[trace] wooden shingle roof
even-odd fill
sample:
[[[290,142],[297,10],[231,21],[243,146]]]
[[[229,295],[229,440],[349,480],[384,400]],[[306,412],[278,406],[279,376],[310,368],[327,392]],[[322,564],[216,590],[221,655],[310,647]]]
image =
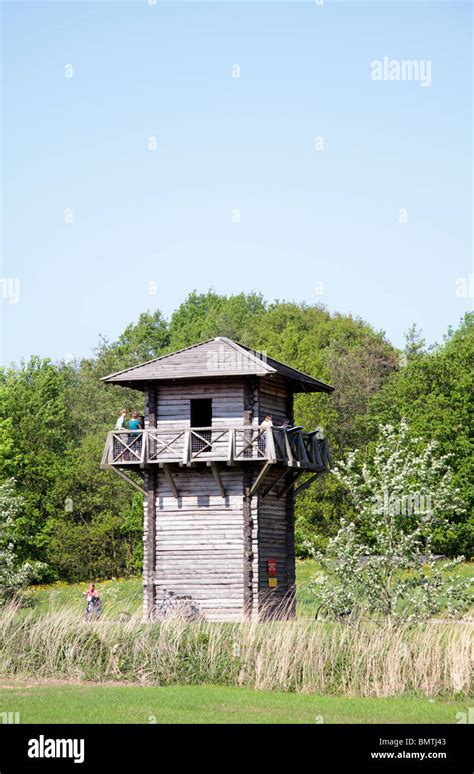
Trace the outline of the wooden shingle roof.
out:
[[[104,377],[101,381],[140,389],[144,383],[152,381],[189,379],[202,379],[214,377],[248,376],[253,375],[263,377],[277,373],[290,381],[292,392],[332,392],[334,388],[306,374],[254,350],[237,343],[226,337],[217,337],[172,353],[164,355],[147,362]]]

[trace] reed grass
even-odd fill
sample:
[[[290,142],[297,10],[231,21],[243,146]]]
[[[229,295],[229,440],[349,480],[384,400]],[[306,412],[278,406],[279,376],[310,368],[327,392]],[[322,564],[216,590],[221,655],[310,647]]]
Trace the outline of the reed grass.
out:
[[[472,628],[467,622],[422,624],[415,626],[383,627],[367,622],[348,624],[302,620],[236,623],[189,623],[178,618],[161,623],[143,623],[138,612],[125,622],[112,621],[84,622],[69,608],[51,609],[39,616],[32,610],[19,610],[14,604],[0,609],[0,675],[4,677],[27,677],[78,680],[138,682],[148,685],[203,684],[237,685],[257,689],[367,697],[414,695],[450,697],[468,696],[471,688]]]

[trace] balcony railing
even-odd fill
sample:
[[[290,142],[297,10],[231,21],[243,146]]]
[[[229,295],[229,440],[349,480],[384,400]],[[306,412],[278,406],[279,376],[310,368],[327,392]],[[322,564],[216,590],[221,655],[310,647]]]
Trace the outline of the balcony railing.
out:
[[[164,463],[177,463],[185,465],[201,461],[212,463],[220,461],[233,464],[259,461],[283,464],[287,466],[317,471],[330,469],[331,460],[327,442],[320,431],[304,432],[301,427],[289,428],[273,427],[262,430],[249,426],[240,428],[219,427],[187,428],[176,430],[162,428],[137,431],[118,430],[109,432],[101,467],[143,468]]]

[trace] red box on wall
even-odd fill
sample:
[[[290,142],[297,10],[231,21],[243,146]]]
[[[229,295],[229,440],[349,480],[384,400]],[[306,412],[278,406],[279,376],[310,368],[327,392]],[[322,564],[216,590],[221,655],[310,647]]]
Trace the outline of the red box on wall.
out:
[[[276,576],[277,572],[277,563],[275,559],[268,559],[267,562],[267,572],[268,576]]]

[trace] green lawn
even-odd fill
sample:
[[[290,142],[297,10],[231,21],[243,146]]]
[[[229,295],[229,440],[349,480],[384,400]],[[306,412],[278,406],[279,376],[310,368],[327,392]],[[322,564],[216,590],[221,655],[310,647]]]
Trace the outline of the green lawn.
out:
[[[21,724],[42,723],[226,723],[290,723],[295,724],[390,723],[456,723],[467,710],[467,702],[444,702],[418,698],[354,698],[254,691],[249,689],[217,686],[180,686],[164,687],[75,684],[37,684],[3,680],[0,684],[0,712],[19,712]]]

